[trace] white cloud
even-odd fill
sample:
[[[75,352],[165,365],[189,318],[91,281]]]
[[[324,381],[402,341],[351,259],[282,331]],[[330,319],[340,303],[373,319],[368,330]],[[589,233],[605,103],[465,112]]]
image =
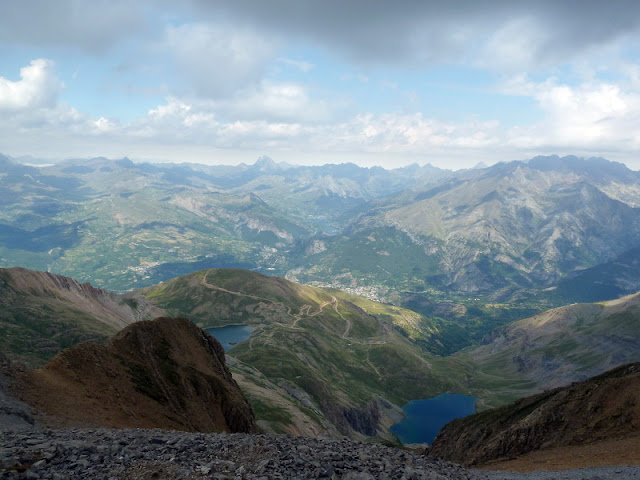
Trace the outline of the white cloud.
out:
[[[640,133],[637,127],[640,123],[640,91],[631,87],[626,89],[620,84],[615,84],[602,81],[590,81],[574,86],[562,83],[553,78],[538,83],[530,81],[522,76],[510,83],[507,89],[508,93],[530,96],[534,98],[544,113],[543,121],[529,127],[518,127],[512,131],[509,140],[513,145],[548,148],[599,151],[632,151],[640,147]]]
[[[341,105],[302,85],[291,82],[259,81],[253,80],[222,98],[204,98],[192,95],[172,96],[133,122],[125,123],[103,116],[96,119],[58,100],[62,84],[57,78],[52,61],[40,59],[21,69],[21,80],[0,79],[0,142],[7,153],[43,155],[32,146],[60,155],[134,155],[145,158],[166,154],[165,159],[180,160],[180,150],[204,152],[216,149],[258,152],[275,156],[304,152],[326,163],[341,155],[384,157],[403,163],[401,159],[448,158],[452,160],[440,166],[470,166],[478,161],[524,158],[546,152],[584,155],[594,154],[628,162],[634,159],[640,147],[640,88],[637,83],[638,71],[633,65],[619,69],[620,82],[604,81],[593,75],[583,83],[569,84],[552,77],[542,81],[534,81],[525,75],[515,76],[503,86],[502,93],[529,97],[535,100],[542,114],[542,120],[533,124],[506,128],[490,117],[469,119],[457,122],[439,120],[423,113],[363,113],[337,118]]]
[[[54,64],[51,60],[43,59],[32,60],[29,65],[21,68],[20,73],[21,80],[14,82],[0,76],[0,109],[13,110],[29,109],[47,107],[51,107],[55,105],[59,94],[63,86],[56,76],[54,70]]]
[[[263,120],[279,122],[311,122],[328,121],[331,117],[333,110],[341,108],[339,102],[313,98],[308,89],[301,85],[291,82],[277,82],[263,81],[258,85],[238,91],[233,97],[215,102],[211,106],[227,119],[250,120]]]
[[[105,134],[112,133],[118,130],[119,126],[120,126],[118,122],[112,120],[104,117],[100,117],[100,118],[93,122],[95,128],[94,133],[97,134]]]
[[[193,87],[196,94],[203,97],[218,98],[229,95],[250,85],[256,84],[260,81],[267,66],[276,56],[276,46],[273,40],[265,38],[249,29],[221,25],[205,24],[187,24],[176,27],[170,25],[165,32],[166,45],[172,53],[176,63]]]
[[[422,113],[410,114],[391,114],[361,114],[344,123],[332,126],[315,139],[318,148],[342,150],[353,151],[364,151],[374,153],[384,152],[422,154],[448,147],[461,148],[482,148],[495,145],[498,140],[495,136],[499,126],[497,122],[482,122],[470,121],[457,124],[424,117]]]
[[[144,130],[161,135],[173,133],[173,135],[182,136],[188,135],[189,131],[196,135],[205,134],[210,130],[218,126],[215,115],[208,106],[210,102],[188,103],[175,97],[168,97],[166,105],[161,105],[154,109],[150,110],[146,118],[139,119],[137,124],[143,127]]]

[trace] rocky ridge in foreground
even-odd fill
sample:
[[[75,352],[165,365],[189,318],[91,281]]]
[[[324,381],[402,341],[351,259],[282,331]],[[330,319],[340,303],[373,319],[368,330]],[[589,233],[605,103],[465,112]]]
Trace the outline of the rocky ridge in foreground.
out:
[[[279,435],[207,434],[154,430],[107,430],[75,429],[5,432],[0,454],[0,478],[31,478],[136,479],[157,478],[275,479],[329,478],[358,480],[395,478],[439,480],[447,478],[474,479],[483,477],[450,463],[375,444]]]
[[[0,448],[0,479],[102,479],[106,480],[231,479],[235,480],[310,479],[355,480],[390,479],[407,480],[526,480],[592,480],[610,478],[625,480],[638,478],[640,467],[615,467],[577,470],[569,472],[536,472],[528,474],[466,470],[452,463],[377,444],[322,438],[292,437],[284,435],[209,434],[154,430],[114,430],[98,429],[42,430],[32,429],[2,432],[2,444]]]
[[[633,363],[616,368],[583,382],[579,382],[518,400],[511,404],[452,421],[442,429],[428,450],[429,455],[468,465],[480,465],[500,459],[516,458],[531,452],[560,447],[587,445],[610,439],[640,438],[640,363]]]

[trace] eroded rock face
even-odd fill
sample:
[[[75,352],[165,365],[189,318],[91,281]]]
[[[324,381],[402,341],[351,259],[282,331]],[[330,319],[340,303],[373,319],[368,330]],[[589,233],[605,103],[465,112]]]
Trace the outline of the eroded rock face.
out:
[[[518,400],[511,404],[450,422],[443,428],[427,451],[428,455],[467,465],[476,465],[499,459],[512,458],[535,450],[591,443],[606,440],[640,435],[640,362],[620,367],[588,380]]]
[[[351,428],[357,432],[368,436],[372,436],[376,435],[379,426],[380,418],[380,412],[376,402],[372,402],[361,409],[353,408],[344,408],[343,413],[344,417]]]
[[[123,428],[164,428],[191,431],[216,432],[254,432],[258,430],[252,410],[227,368],[223,349],[219,342],[185,318],[159,318],[152,321],[137,322],[122,330],[104,345],[84,343],[63,351],[43,368],[25,374],[20,392],[26,401],[46,416],[45,421],[53,425],[87,425]]]
[[[7,430],[18,430],[28,428],[32,428],[34,424],[34,420],[28,405],[18,399],[12,394],[10,386],[13,374],[18,370],[6,356],[0,353],[0,432]]]

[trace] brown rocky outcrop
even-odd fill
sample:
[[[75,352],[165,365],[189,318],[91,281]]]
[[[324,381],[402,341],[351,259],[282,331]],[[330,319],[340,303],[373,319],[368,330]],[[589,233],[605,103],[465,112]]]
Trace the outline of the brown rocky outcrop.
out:
[[[44,367],[24,374],[18,383],[21,396],[43,416],[43,421],[54,426],[94,426],[124,428],[160,428],[208,432],[254,432],[258,430],[252,410],[226,366],[224,350],[218,341],[188,320],[181,318],[158,318],[152,321],[137,322],[120,331],[104,345],[85,343],[77,345],[61,352]]]
[[[452,421],[443,428],[426,453],[431,456],[438,457],[466,465],[476,465],[499,459],[513,458],[530,452],[566,446],[585,445],[613,439],[640,437],[640,362],[622,366],[585,381],[545,392],[518,400],[511,404]]]

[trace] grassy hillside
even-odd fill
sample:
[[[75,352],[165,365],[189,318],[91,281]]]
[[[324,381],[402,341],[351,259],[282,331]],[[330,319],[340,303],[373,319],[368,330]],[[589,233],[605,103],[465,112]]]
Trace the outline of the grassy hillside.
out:
[[[560,281],[555,289],[545,292],[546,296],[559,303],[584,302],[594,302],[613,299],[636,292],[640,289],[640,248],[633,248],[606,262],[570,275]]]
[[[496,330],[485,344],[467,349],[454,356],[474,366],[470,388],[487,398],[490,405],[499,405],[529,394],[583,380],[625,363],[640,361],[640,293],[616,300],[593,304],[577,304],[550,310],[529,318],[512,323]]]
[[[474,315],[509,315],[509,305],[479,305],[445,302],[422,305],[425,315],[393,305],[378,303],[343,291],[301,285],[282,279],[244,270],[224,269],[204,270],[123,295],[117,295],[56,275],[19,269],[0,270],[0,348],[37,366],[64,348],[85,340],[101,340],[135,320],[163,315],[187,317],[203,328],[235,324],[252,325],[255,330],[249,341],[236,346],[229,355],[230,368],[255,409],[262,427],[269,431],[311,435],[325,434],[392,439],[387,428],[401,417],[400,407],[410,400],[426,398],[445,392],[477,395],[480,409],[504,404],[519,397],[587,378],[626,362],[640,361],[640,294],[600,304],[578,304],[551,310],[498,328],[479,345],[448,356],[435,356],[468,337],[455,335],[467,324],[478,333],[482,330],[474,322]]]
[[[360,299],[357,305],[338,292],[299,285],[282,279],[267,277],[253,272],[221,269],[198,272],[140,291],[150,302],[173,315],[183,315],[204,326],[240,323],[253,325],[256,329],[250,340],[234,348],[231,355],[239,363],[233,367],[242,375],[241,385],[248,391],[264,390],[265,380],[279,387],[278,399],[259,398],[257,409],[259,418],[281,418],[273,424],[274,429],[282,428],[283,419],[297,429],[296,419],[303,418],[344,434],[390,437],[386,429],[397,417],[397,408],[413,398],[425,398],[447,390],[464,391],[462,371],[452,368],[453,362],[426,353],[411,340],[411,335],[428,336],[428,329],[420,315],[395,307],[388,307]],[[285,407],[277,404],[287,398]]]

